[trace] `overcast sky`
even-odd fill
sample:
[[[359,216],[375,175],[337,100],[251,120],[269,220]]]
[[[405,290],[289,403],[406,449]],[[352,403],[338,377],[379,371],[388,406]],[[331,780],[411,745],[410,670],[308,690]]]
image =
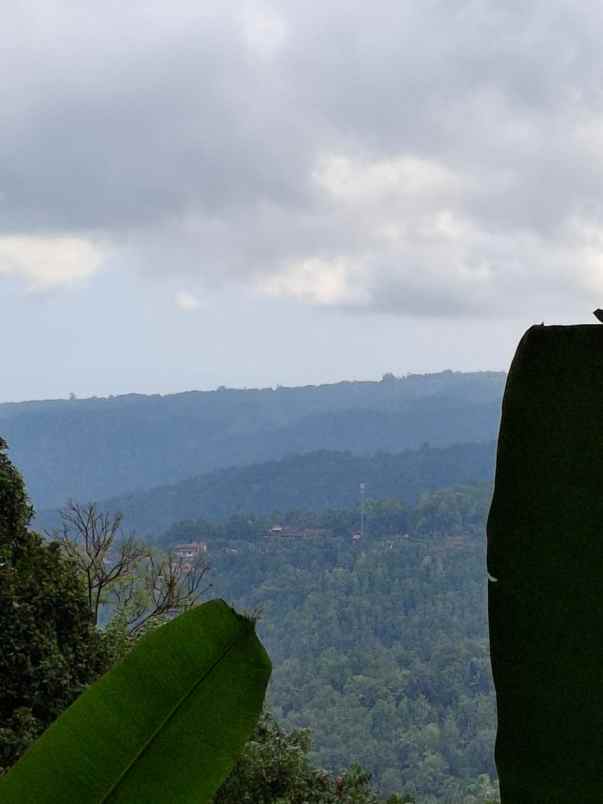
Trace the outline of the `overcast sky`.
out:
[[[4,9],[0,93],[0,400],[171,391],[199,388],[305,384],[445,369],[506,369],[520,335],[531,323],[594,323],[591,310],[603,304],[603,9],[600,3],[520,0],[335,0],[268,3],[188,0],[75,3],[64,0],[24,1]]]

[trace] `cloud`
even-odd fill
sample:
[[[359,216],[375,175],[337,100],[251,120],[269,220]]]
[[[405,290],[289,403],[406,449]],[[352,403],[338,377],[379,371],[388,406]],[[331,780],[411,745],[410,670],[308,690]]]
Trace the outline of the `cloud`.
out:
[[[250,50],[262,58],[270,60],[277,56],[285,47],[288,34],[288,29],[284,20],[272,9],[256,4],[246,4],[239,18],[242,26],[244,39]]]
[[[188,311],[196,310],[200,307],[200,303],[197,297],[186,291],[181,291],[176,294],[176,304],[181,310]]]
[[[99,268],[102,261],[100,251],[95,245],[80,238],[73,237],[0,236],[0,275],[15,276],[24,280],[30,290],[40,291],[63,285],[68,285],[92,276]]]
[[[328,306],[363,305],[367,300],[361,295],[360,282],[353,282],[354,274],[361,269],[361,265],[350,263],[343,259],[325,260],[318,258],[312,258],[296,263],[291,263],[286,271],[272,276],[263,283],[262,290],[272,296],[284,296],[315,304]]]
[[[241,282],[266,295],[296,298],[303,303],[388,314],[461,316],[514,315],[536,294],[552,309],[585,302],[602,289],[603,207],[603,105],[598,78],[603,68],[603,11],[594,3],[571,4],[565,0],[513,2],[437,0],[424,4],[386,0],[373,4],[336,0],[318,6],[291,0],[281,3],[131,2],[126,8],[110,0],[96,16],[61,0],[51,8],[31,0],[7,11],[6,30],[12,31],[0,91],[3,125],[0,132],[0,236],[5,244],[3,265],[35,282],[98,270],[98,253],[62,261],[57,242],[106,242],[130,271],[213,287]],[[32,258],[35,243],[46,243],[46,261]]]

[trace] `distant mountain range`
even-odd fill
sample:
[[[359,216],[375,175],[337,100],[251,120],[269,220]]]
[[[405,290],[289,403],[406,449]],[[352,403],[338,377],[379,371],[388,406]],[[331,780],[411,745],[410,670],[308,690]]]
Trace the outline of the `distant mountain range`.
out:
[[[129,395],[103,399],[65,400],[0,404],[0,434],[9,442],[10,456],[22,472],[37,510],[62,506],[68,498],[84,501],[112,498],[172,483],[172,495],[180,499],[177,482],[196,477],[181,489],[193,488],[217,469],[277,461],[291,455],[323,450],[346,451],[365,456],[380,450],[396,453],[428,444],[432,447],[444,447],[459,443],[492,441],[497,435],[502,394],[506,377],[502,372],[465,373],[446,371],[437,374],[411,375],[400,379],[388,374],[379,382],[343,382],[329,385],[253,390],[220,389],[212,392],[191,392],[162,396]],[[211,503],[209,491],[194,511],[213,510],[217,516],[228,508],[219,495]],[[168,519],[158,503],[152,516],[135,515],[141,527]],[[211,475],[211,483],[234,482],[236,474]],[[292,486],[287,493],[294,496],[299,492]],[[167,490],[160,495],[165,502],[169,496]],[[310,507],[319,505],[315,495]],[[297,466],[295,460],[282,466]]]
[[[126,531],[132,529],[142,536],[156,536],[176,522],[184,520],[222,520],[239,513],[264,515],[276,512],[301,511],[318,512],[330,509],[354,508],[359,503],[359,482],[365,482],[367,499],[398,499],[409,504],[414,504],[421,493],[454,485],[488,482],[493,479],[495,459],[495,441],[483,443],[461,444],[443,448],[424,447],[395,454],[379,452],[371,456],[355,455],[349,452],[318,451],[254,465],[220,470],[171,485],[157,487],[144,492],[116,497],[100,502],[102,510],[123,512]],[[60,520],[56,512],[43,511],[36,522],[37,528],[50,530],[59,526]]]

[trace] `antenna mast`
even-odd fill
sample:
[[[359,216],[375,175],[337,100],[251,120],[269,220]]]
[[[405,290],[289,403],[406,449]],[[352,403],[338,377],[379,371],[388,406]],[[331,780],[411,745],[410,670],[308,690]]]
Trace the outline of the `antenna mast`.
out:
[[[366,483],[362,482],[360,484],[361,506],[361,539],[364,539],[365,533],[365,495]]]

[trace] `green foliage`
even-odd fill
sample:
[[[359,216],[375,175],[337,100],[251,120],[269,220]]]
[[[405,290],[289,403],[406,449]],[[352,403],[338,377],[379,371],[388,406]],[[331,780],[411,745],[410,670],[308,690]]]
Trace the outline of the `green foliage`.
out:
[[[492,664],[498,701],[498,726],[496,752],[503,801],[592,802],[603,801],[601,768],[603,632],[601,618],[603,547],[601,532],[603,517],[603,328],[598,325],[532,326],[522,337],[512,362],[504,397],[497,457],[495,489],[488,521],[488,572],[497,580],[488,584]]]
[[[26,528],[31,511],[20,475],[0,449],[0,519],[1,523],[0,566],[0,774],[11,765],[33,741],[79,693],[107,667],[108,657],[100,636],[93,628],[81,581],[74,566],[64,558],[57,543],[48,544]]]
[[[482,535],[490,503],[492,488],[489,482],[471,487],[461,486],[422,493],[413,515],[413,527],[417,535],[442,536],[458,533]]]
[[[270,520],[237,519],[230,532],[228,522],[205,530],[213,571],[214,591],[245,608],[263,611],[258,628],[275,664],[269,695],[269,709],[284,729],[310,728],[314,743],[308,755],[309,763],[341,774],[354,761],[369,771],[381,795],[404,791],[422,802],[443,801],[479,804],[496,793],[493,751],[496,723],[496,707],[490,670],[487,627],[484,524],[490,493],[489,486],[451,489],[425,497],[412,509],[389,501],[370,505],[365,542],[352,543],[349,532],[358,525],[358,512],[345,511],[311,515],[293,514],[279,520],[333,527],[332,537],[289,539],[264,536]],[[390,526],[389,515],[407,517],[408,537]],[[170,531],[174,538],[195,534],[191,523]]]
[[[368,499],[366,505],[366,533],[368,538],[391,536],[398,538],[410,533],[417,537],[437,537],[442,534],[449,536],[455,533],[471,537],[474,542],[483,536],[484,524],[491,495],[491,483],[481,483],[471,486],[459,486],[422,494],[414,507],[399,499]],[[166,549],[179,542],[206,541],[211,551],[235,550],[239,543],[254,544],[263,543],[269,528],[276,524],[293,527],[323,529],[332,536],[346,539],[359,529],[359,505],[352,509],[333,509],[315,512],[300,511],[276,512],[264,516],[235,514],[225,521],[191,520],[176,523],[156,540]],[[335,545],[341,544],[335,538],[321,542],[319,556],[334,555]]]
[[[105,501],[100,507],[108,511],[121,511],[129,526],[140,533],[157,534],[176,522],[203,518],[213,521],[226,520],[243,512],[247,515],[265,516],[277,511],[323,512],[332,509],[352,509],[358,504],[360,479],[367,483],[367,500],[383,500],[398,501],[398,505],[414,505],[422,492],[459,484],[492,481],[495,450],[493,441],[479,444],[462,444],[441,448],[429,447],[397,453],[379,452],[370,456],[324,450],[288,457],[281,460],[222,470],[174,484]],[[40,524],[49,529],[60,524],[49,511],[40,518]],[[396,512],[390,508],[393,523]]]
[[[63,560],[56,546],[46,546],[32,533],[30,544],[24,546],[24,555],[13,564],[5,564],[0,570],[0,771],[10,766],[35,738],[92,681],[107,667],[108,657],[99,634],[94,630],[79,579],[71,566]]]
[[[7,554],[2,551],[4,547],[11,553],[16,549],[23,536],[33,514],[33,510],[28,499],[23,481],[20,474],[6,455],[7,443],[0,437],[0,557]]]
[[[214,799],[214,804],[377,804],[377,799],[370,786],[370,776],[357,765],[339,776],[312,767],[308,757],[310,746],[310,733],[306,730],[298,730],[286,734],[269,714],[265,713],[257,724],[255,731],[234,768]],[[413,802],[412,798],[393,795],[387,804]]]
[[[0,797],[3,801],[27,804],[48,804],[59,801],[93,804],[107,800],[114,802],[153,801],[199,804],[210,800],[229,771],[253,729],[260,714],[272,665],[255,633],[254,622],[239,615],[221,601],[214,601],[194,608],[140,640],[135,649],[87,691],[47,730],[0,784]]]
[[[428,477],[438,485],[460,455],[470,468],[476,449],[487,464],[490,447],[472,449],[424,450],[404,458],[406,469],[388,481],[398,457],[380,453],[362,465],[374,467],[373,483],[388,483],[386,497],[367,501],[367,534],[363,543],[352,543],[350,533],[358,527],[358,509],[247,516],[240,514],[220,523],[186,522],[173,527],[163,542],[207,540],[214,569],[214,591],[249,610],[262,610],[261,634],[276,661],[269,706],[289,736],[267,717],[261,721],[235,769],[217,795],[216,803],[371,802],[376,801],[368,773],[389,804],[413,800],[480,804],[496,796],[492,755],[496,713],[489,664],[485,607],[483,525],[490,493],[489,485],[443,489],[421,496],[416,504],[395,492],[409,489],[411,470],[423,465],[427,473],[414,480],[417,491]],[[74,566],[61,555],[57,545],[46,545],[26,528],[31,512],[20,476],[1,453],[0,490],[7,502],[0,563],[0,675],[7,689],[0,688],[0,766],[8,767],[70,702],[113,661],[127,657],[135,643],[118,617],[102,636],[93,630]],[[327,529],[331,537],[300,540],[266,539],[266,528],[275,523]],[[358,460],[349,454],[343,463],[325,451],[319,460],[336,475],[344,463],[353,477]],[[261,468],[267,474],[254,486],[259,500],[271,483],[278,487],[278,463]],[[292,459],[300,482],[312,474],[314,455]],[[328,503],[334,482],[327,471],[315,487]],[[354,477],[352,504],[356,502],[358,477]],[[291,476],[282,487],[294,487]],[[316,737],[311,747],[308,728]]]

